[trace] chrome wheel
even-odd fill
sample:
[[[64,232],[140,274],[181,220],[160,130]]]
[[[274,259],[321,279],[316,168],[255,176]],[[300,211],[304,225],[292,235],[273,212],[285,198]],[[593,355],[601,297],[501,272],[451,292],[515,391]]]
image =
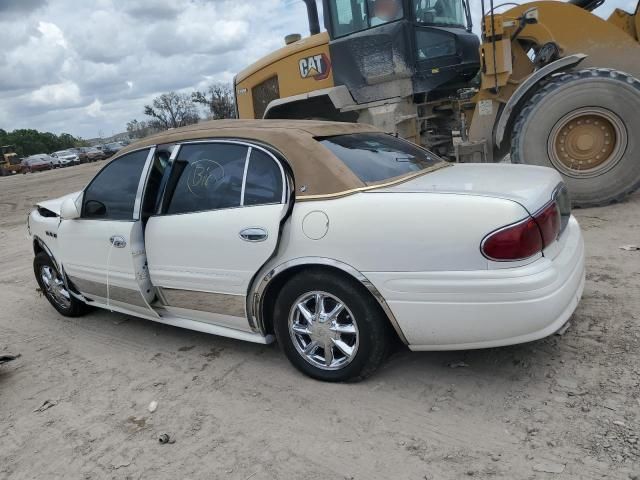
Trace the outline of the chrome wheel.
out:
[[[304,294],[295,301],[291,309],[288,321],[289,333],[296,350],[306,361],[314,366],[324,370],[337,370],[346,366],[355,358],[359,343],[359,334],[356,319],[344,302],[329,293],[318,291],[312,291]]]
[[[68,309],[71,304],[71,297],[65,286],[63,281],[56,270],[47,265],[43,265],[40,270],[40,275],[42,283],[45,288],[45,293],[51,300],[64,309]]]

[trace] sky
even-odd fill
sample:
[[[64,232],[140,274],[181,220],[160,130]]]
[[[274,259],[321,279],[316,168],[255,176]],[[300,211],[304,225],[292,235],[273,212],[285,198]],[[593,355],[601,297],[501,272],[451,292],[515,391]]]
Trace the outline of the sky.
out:
[[[143,107],[163,92],[203,90],[212,82],[231,82],[236,72],[268,53],[282,46],[284,36],[289,33],[308,34],[306,10],[302,0],[0,0],[0,27],[2,47],[0,51],[0,129],[31,128],[89,138],[111,135],[125,130],[128,120],[144,120]],[[605,16],[616,7],[632,8],[637,0],[608,0],[597,12]],[[480,12],[480,0],[470,0],[477,26]]]

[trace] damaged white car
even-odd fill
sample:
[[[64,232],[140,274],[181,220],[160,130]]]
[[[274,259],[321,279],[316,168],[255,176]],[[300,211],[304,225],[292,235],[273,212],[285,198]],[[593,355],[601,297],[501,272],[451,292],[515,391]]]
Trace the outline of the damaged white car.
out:
[[[28,218],[33,239],[35,276],[50,303],[63,315],[78,316],[95,306],[185,328],[261,343],[277,340],[292,363],[305,374],[327,381],[357,380],[366,377],[382,364],[394,335],[413,350],[472,349],[522,343],[548,336],[563,327],[577,306],[584,286],[584,248],[580,227],[570,212],[568,195],[557,171],[541,167],[494,164],[449,164],[417,146],[364,125],[307,121],[216,121],[173,130],[146,139],[119,152],[82,191],[39,204]]]

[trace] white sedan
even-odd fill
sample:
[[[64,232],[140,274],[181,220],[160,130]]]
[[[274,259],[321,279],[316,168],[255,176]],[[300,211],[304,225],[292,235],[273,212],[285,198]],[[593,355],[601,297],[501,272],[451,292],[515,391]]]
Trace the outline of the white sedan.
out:
[[[571,214],[567,192],[557,171],[541,167],[495,164],[450,164],[412,144],[363,125],[308,121],[256,121],[212,121],[151,136],[119,152],[82,191],[39,204],[28,219],[33,242],[35,276],[48,300],[63,315],[78,316],[94,306],[177,326],[259,343],[278,341],[290,361],[305,374],[327,381],[357,380],[366,377],[382,364],[394,335],[412,350],[450,350],[484,348],[527,342],[553,334],[566,324],[579,302],[584,284],[584,247],[579,225]]]

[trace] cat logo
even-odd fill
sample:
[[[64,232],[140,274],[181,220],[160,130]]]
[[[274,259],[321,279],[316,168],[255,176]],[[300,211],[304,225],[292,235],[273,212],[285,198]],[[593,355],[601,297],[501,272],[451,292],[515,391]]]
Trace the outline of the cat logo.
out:
[[[303,58],[299,60],[299,67],[301,78],[313,78],[316,80],[322,80],[328,78],[331,68],[331,64],[325,53],[315,55]]]

